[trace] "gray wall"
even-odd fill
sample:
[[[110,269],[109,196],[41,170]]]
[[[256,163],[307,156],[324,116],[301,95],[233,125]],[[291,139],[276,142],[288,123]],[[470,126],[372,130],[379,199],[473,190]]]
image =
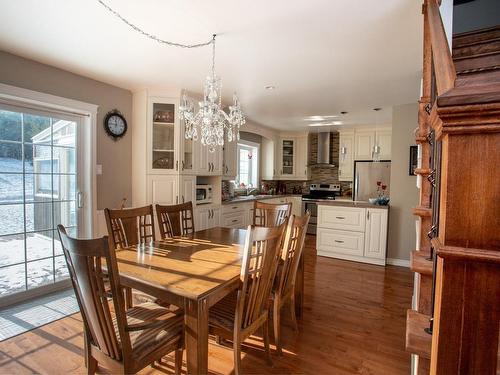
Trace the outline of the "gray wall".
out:
[[[500,25],[500,0],[477,0],[472,2],[454,6],[453,17],[453,32],[454,34]]]
[[[416,235],[415,230],[415,223],[416,217],[412,215],[412,210],[418,203],[419,190],[416,187],[416,177],[408,175],[409,157],[409,147],[415,144],[414,130],[418,125],[418,106],[416,103],[393,107],[392,123],[391,168],[391,194],[388,245],[388,258],[403,259],[409,259],[409,254],[411,250],[415,248]]]
[[[261,135],[249,132],[240,131],[240,139],[243,140],[260,144],[262,144],[262,137]]]
[[[97,164],[102,164],[104,174],[97,176],[97,203],[98,209],[119,207],[122,197],[127,197],[128,205],[131,201],[131,147],[132,95],[130,91],[113,86],[81,76],[50,66],[0,51],[0,82],[6,84],[98,105],[97,130]],[[106,113],[115,108],[122,112],[127,120],[129,128],[127,133],[123,138],[116,142],[106,135],[103,126],[103,120]]]

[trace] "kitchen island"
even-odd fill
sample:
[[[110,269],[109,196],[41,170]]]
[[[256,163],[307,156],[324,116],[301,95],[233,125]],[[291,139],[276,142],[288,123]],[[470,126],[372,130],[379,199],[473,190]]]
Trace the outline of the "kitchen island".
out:
[[[379,265],[385,265],[386,258],[388,220],[389,206],[381,206],[368,203],[341,199],[339,200],[318,202],[316,247],[318,255],[335,258]]]

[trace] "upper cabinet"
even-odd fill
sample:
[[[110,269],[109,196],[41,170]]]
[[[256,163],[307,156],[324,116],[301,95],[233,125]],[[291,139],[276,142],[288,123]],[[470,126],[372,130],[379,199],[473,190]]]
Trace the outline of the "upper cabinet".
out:
[[[272,161],[276,160],[278,163],[271,163],[271,159],[267,165],[267,168],[263,168],[263,176],[272,176],[276,179],[287,180],[306,180],[310,178],[310,172],[308,166],[308,140],[307,135],[300,135],[302,136],[286,137],[278,137],[277,148],[275,152],[276,158]],[[268,149],[268,153],[273,148],[267,145],[264,145],[264,150]]]
[[[339,166],[338,170],[339,176],[339,181],[353,181],[353,171],[354,149],[355,137],[353,131],[341,131],[339,135]]]
[[[308,166],[308,139],[307,135],[302,137],[298,137],[296,140],[296,171],[295,175],[296,179],[301,180],[308,180],[310,177],[310,169]]]
[[[223,155],[222,170],[223,168],[222,174],[224,179],[231,180],[235,180],[237,173],[237,141],[228,142],[226,138],[223,148]]]
[[[391,158],[391,151],[392,131],[389,129],[385,130],[377,130],[375,133],[375,145],[379,146],[380,152],[380,159],[383,160],[390,160]]]
[[[178,158],[179,154],[178,149],[180,132],[178,118],[178,106],[175,99],[161,98],[150,98],[148,105],[148,142],[150,145],[149,150],[150,160],[149,167],[152,173],[165,174],[177,173],[179,167]]]
[[[355,160],[372,160],[372,155],[375,139],[375,131],[366,131],[355,131]]]
[[[285,179],[288,177],[292,178],[295,177],[296,163],[296,140],[293,138],[280,138],[280,149],[279,147],[281,165],[280,166],[280,175]]]

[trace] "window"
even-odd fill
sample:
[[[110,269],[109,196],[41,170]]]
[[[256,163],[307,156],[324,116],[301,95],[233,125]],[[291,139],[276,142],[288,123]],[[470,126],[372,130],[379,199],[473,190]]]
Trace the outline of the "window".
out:
[[[236,181],[237,186],[244,188],[254,187],[258,187],[258,168],[259,162],[258,158],[259,154],[259,145],[255,143],[246,141],[240,141],[237,146],[238,168],[238,173]]]

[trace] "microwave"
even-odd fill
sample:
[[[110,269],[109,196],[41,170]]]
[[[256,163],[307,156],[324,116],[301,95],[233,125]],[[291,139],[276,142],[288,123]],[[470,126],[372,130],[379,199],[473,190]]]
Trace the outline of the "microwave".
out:
[[[196,203],[199,204],[212,203],[212,185],[196,185]]]

